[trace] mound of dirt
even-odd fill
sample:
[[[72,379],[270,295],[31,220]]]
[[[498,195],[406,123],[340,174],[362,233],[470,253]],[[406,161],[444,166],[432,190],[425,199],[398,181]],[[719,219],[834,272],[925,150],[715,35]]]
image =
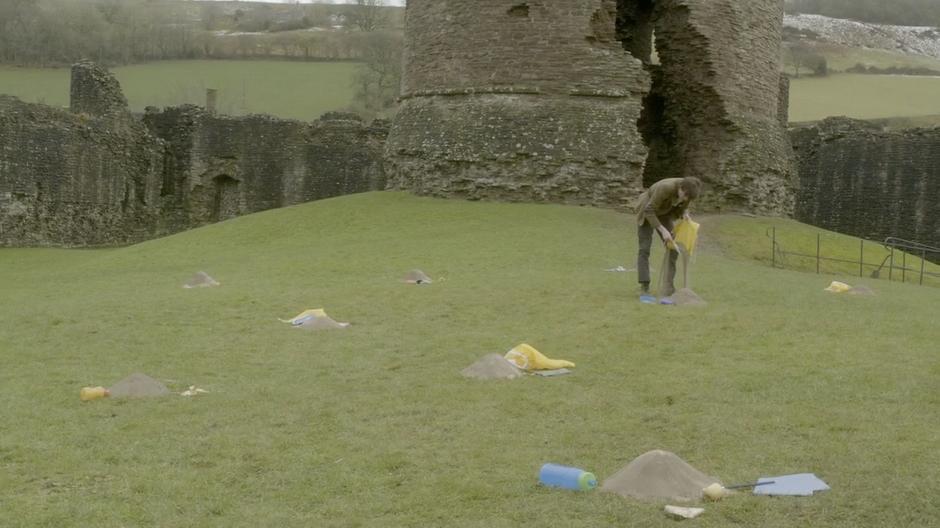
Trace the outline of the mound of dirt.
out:
[[[485,356],[473,364],[462,370],[461,373],[464,377],[478,379],[512,379],[524,376],[524,372],[502,356],[494,353]]]
[[[205,272],[201,271],[198,272],[183,285],[183,288],[212,287],[221,285]]]
[[[654,450],[639,456],[619,471],[604,481],[601,490],[618,494],[624,497],[646,500],[690,501],[702,499],[702,489],[719,481],[702,473],[673,453],[660,450]]]
[[[415,269],[408,272],[402,279],[403,282],[414,284],[428,284],[432,283],[432,279],[429,277],[422,271],[418,269]]]
[[[144,374],[138,373],[134,373],[116,383],[109,389],[111,398],[133,398],[162,397],[170,394],[170,390],[162,383]]]
[[[301,324],[295,325],[295,327],[307,330],[345,329],[351,324],[342,322],[338,322],[326,315],[322,316],[316,316],[305,319]]]
[[[705,301],[689,288],[683,288],[676,291],[671,297],[671,298],[675,305],[684,306],[684,305],[691,306],[704,306],[708,303]]]
[[[870,288],[863,285],[858,285],[860,286],[855,286],[850,289],[846,293],[853,295],[870,296],[874,296],[875,292]]]

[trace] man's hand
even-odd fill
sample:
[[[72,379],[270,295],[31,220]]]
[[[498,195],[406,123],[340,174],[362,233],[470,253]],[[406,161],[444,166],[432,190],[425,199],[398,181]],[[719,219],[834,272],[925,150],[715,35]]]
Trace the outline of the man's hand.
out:
[[[664,226],[659,226],[659,231],[664,242],[668,243],[671,242],[673,238],[669,230]]]

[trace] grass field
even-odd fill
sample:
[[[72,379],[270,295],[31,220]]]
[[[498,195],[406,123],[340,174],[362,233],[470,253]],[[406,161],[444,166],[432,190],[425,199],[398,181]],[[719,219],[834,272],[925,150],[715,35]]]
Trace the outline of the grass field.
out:
[[[538,467],[548,461],[584,467],[604,479],[648,449],[672,450],[701,470],[731,483],[791,472],[815,472],[833,487],[816,497],[768,499],[743,494],[709,506],[695,526],[826,527],[935,526],[940,485],[940,402],[936,323],[940,314],[936,288],[868,280],[877,297],[850,297],[822,292],[832,277],[770,268],[733,249],[759,244],[743,239],[748,231],[764,245],[764,225],[742,216],[703,222],[706,239],[692,271],[695,290],[711,304],[699,309],[643,305],[635,300],[634,274],[603,272],[619,263],[631,268],[635,245],[631,216],[592,208],[430,200],[397,193],[369,193],[260,213],[123,249],[73,251],[41,249],[0,249],[0,352],[3,404],[0,408],[0,513],[3,526],[224,526],[539,527],[674,526],[662,513],[662,503],[642,503],[599,492],[575,493],[537,487]],[[460,378],[459,371],[487,353],[502,352],[525,341],[550,356],[577,362],[573,375],[481,383]],[[153,401],[78,401],[80,386],[112,383],[137,370],[163,380],[177,391],[193,383],[211,392],[197,398],[170,397]],[[354,325],[346,330],[315,334],[292,329],[276,320],[316,306]],[[184,290],[181,282],[202,269],[223,283],[218,289]],[[431,286],[405,286],[397,277],[417,266],[438,280]],[[734,231],[731,245],[715,238]]]
[[[327,111],[343,109],[351,103],[354,90],[351,82],[358,65],[353,63],[315,63],[272,61],[202,61],[168,61],[114,68],[113,72],[120,82],[133,111],[141,112],[147,106],[173,106],[185,103],[205,105],[205,89],[213,88],[219,89],[219,112],[230,114],[265,113],[285,118],[312,120]],[[0,66],[0,93],[14,95],[24,100],[58,106],[69,106],[69,69],[37,69]]]
[[[816,272],[817,234],[818,236],[821,274],[841,276],[841,280],[851,283],[869,283],[873,272],[878,269],[880,278],[905,282],[920,283],[923,270],[923,284],[930,286],[940,286],[940,267],[915,255],[907,255],[896,249],[891,266],[887,265],[892,253],[880,243],[869,241],[862,243],[856,238],[821,229],[789,219],[771,218],[758,218],[747,220],[733,216],[706,218],[707,228],[713,235],[714,241],[726,255],[787,269]],[[771,248],[775,239],[778,250],[775,258]]]
[[[285,118],[313,120],[325,111],[345,109],[352,102],[353,76],[358,66],[352,63],[311,63],[268,61],[169,61],[115,68],[114,72],[121,83],[132,109],[139,112],[149,105],[161,107],[186,103],[205,104],[205,88],[220,89],[219,112],[230,114],[265,113]],[[791,80],[790,119],[794,122],[815,121],[829,116],[842,115],[863,119],[882,118],[915,118],[917,122],[906,122],[899,126],[934,124],[940,112],[940,78],[838,74],[823,78],[801,78]],[[60,106],[68,106],[68,69],[29,69],[0,66],[0,92],[17,96],[27,101]]]
[[[815,43],[811,48],[826,58],[829,72],[842,72],[859,64],[882,69],[887,69],[892,67],[903,68],[925,68],[940,71],[940,60],[927,56],[894,52],[885,50],[857,48],[825,43]]]
[[[813,121],[830,116],[842,115],[862,119],[933,115],[940,114],[940,78],[875,75],[838,74],[823,78],[803,78],[791,80],[790,101],[790,122]]]

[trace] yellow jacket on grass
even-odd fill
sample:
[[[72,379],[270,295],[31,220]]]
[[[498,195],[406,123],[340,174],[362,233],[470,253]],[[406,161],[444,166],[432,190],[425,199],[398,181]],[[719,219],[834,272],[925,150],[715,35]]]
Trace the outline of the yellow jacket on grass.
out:
[[[518,367],[525,370],[552,370],[571,367],[575,367],[575,364],[569,361],[550,359],[528,344],[523,343],[515,347],[505,354],[505,359],[513,363]]]

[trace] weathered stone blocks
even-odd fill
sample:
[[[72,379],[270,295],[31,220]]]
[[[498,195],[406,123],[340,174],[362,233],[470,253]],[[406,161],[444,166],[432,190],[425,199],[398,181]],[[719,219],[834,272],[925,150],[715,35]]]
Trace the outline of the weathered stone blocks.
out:
[[[508,0],[411,0],[407,7],[402,109],[393,123],[386,152],[390,186],[438,196],[627,205],[645,187],[664,177],[697,176],[710,183],[701,207],[783,214],[792,212],[794,187],[793,160],[781,115],[780,47],[783,8],[781,0],[558,0],[553,2]],[[653,30],[660,65],[652,64]],[[555,151],[543,145],[562,145]]]

